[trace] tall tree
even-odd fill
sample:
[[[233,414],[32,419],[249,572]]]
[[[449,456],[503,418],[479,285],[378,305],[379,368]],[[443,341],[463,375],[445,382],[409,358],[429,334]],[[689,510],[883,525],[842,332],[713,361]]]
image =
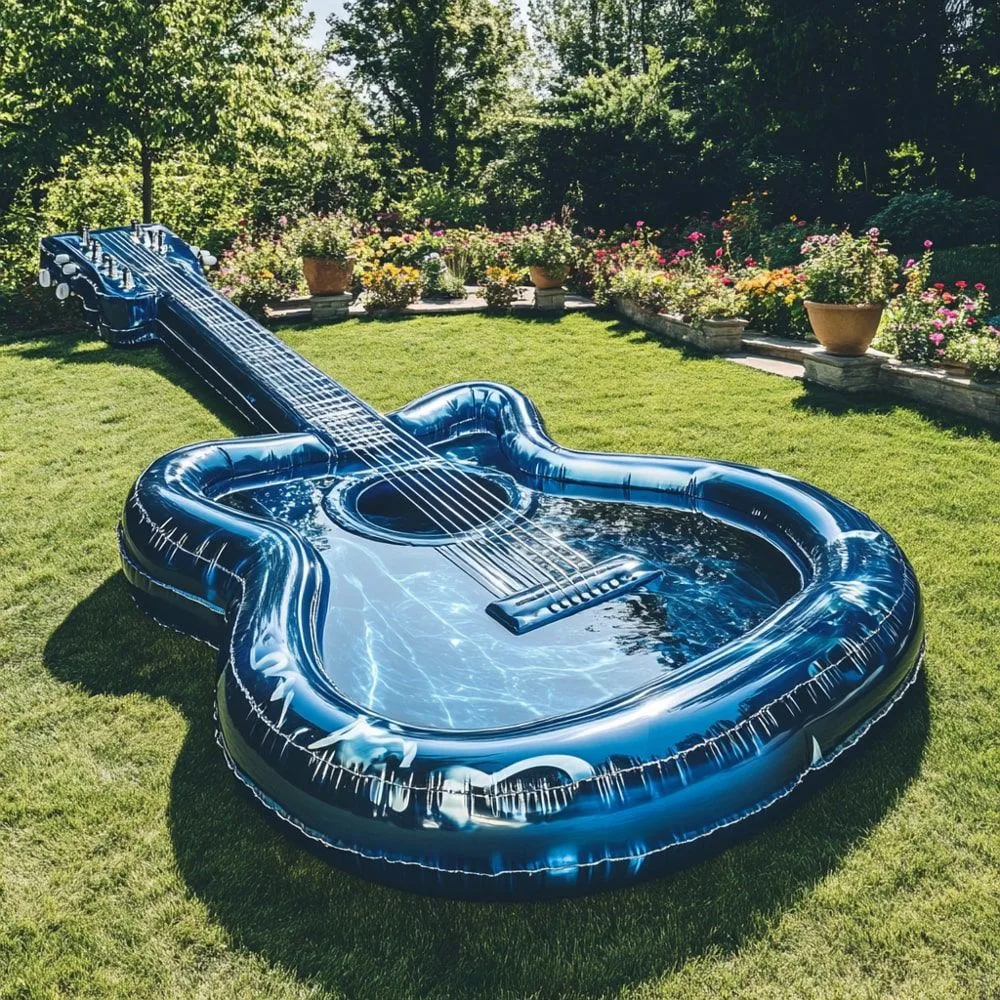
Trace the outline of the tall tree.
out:
[[[404,154],[404,166],[417,166],[434,173],[442,170],[454,182],[462,148],[470,144],[486,113],[504,101],[526,43],[522,29],[517,25],[512,0],[348,0],[343,17],[331,16],[328,50],[332,58],[349,67],[350,77],[369,98],[373,115]]]
[[[871,192],[884,184],[889,169],[888,151],[911,139],[924,140],[938,110],[937,86],[954,23],[947,12],[948,0],[844,0],[835,4],[803,4],[798,0],[697,0],[686,62],[689,74],[683,97],[718,173],[730,176],[742,170],[761,181],[796,173],[793,184],[808,183],[816,194],[853,189]]]
[[[55,164],[39,162],[91,137],[135,145],[142,177],[142,209],[145,220],[151,220],[154,204],[153,165],[184,145],[209,141],[215,136],[219,111],[226,106],[237,79],[248,71],[266,73],[286,36],[302,31],[301,0],[68,0],[54,5],[43,0],[11,0],[0,22],[0,37],[14,41],[17,51],[3,54],[2,113],[8,126],[6,141],[0,140],[13,162],[20,157],[22,170],[32,161],[43,172]]]
[[[660,48],[668,59],[674,57],[680,48],[691,9],[691,0],[529,0],[531,22],[535,29],[537,43],[548,60],[556,86],[566,86],[589,73],[599,73],[606,69],[619,69],[631,76],[648,70],[647,52],[650,45]]]

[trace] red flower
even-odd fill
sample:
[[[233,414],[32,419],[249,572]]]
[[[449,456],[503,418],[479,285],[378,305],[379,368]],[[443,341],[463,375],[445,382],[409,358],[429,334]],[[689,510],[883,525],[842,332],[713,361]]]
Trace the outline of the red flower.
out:
[[[963,290],[967,288],[967,282],[963,280],[955,281],[955,287]]]
[[[942,292],[945,287],[944,283],[938,282],[939,283],[934,283],[933,287]]]
[[[974,286],[976,291],[982,292],[986,290],[986,285],[981,282],[977,282]]]

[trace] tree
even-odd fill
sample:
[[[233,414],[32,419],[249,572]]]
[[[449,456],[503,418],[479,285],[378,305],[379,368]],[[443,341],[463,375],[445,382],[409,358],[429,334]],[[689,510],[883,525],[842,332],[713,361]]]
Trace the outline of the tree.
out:
[[[589,73],[600,73],[607,69],[619,69],[628,75],[636,75],[649,69],[646,54],[650,46],[658,47],[670,58],[679,51],[690,12],[691,0],[530,0],[530,13],[540,47],[549,60],[557,85],[566,86]]]
[[[526,44],[523,32],[516,24],[512,0],[352,0],[346,4],[344,17],[331,16],[328,50],[332,58],[350,67],[350,78],[367,96],[373,114],[389,140],[401,148],[404,167],[418,167],[432,173],[444,170],[450,183],[456,182],[462,151],[473,144],[476,130],[488,112],[503,102]]]
[[[247,72],[267,74],[286,39],[305,30],[299,0],[69,0],[55,5],[41,0],[15,0],[4,12],[0,35],[11,47],[3,54],[2,107],[9,130],[4,152],[23,173],[35,169],[44,177],[68,148],[90,140],[105,140],[126,147],[134,141],[142,179],[142,215],[150,222],[154,208],[153,165],[185,145],[210,142],[216,135],[219,111],[227,106],[236,79]]]
[[[912,139],[923,148],[937,125],[938,83],[954,26],[946,0],[848,0],[835,4],[803,4],[795,0],[697,0],[687,48],[687,78],[683,96],[717,176],[743,175],[745,181],[770,184],[785,178],[789,187],[810,190],[815,197],[854,190],[863,195],[885,188],[889,172],[889,151]]]
[[[504,127],[512,141],[506,153],[489,164],[483,174],[492,213],[497,216],[513,190],[525,188],[534,196],[524,207],[536,216],[554,215],[566,204],[580,222],[611,228],[640,219],[663,219],[691,214],[698,210],[698,174],[691,168],[698,155],[687,126],[688,114],[677,106],[677,62],[664,60],[658,49],[647,51],[647,72],[632,76],[620,68],[582,78],[576,85]]]

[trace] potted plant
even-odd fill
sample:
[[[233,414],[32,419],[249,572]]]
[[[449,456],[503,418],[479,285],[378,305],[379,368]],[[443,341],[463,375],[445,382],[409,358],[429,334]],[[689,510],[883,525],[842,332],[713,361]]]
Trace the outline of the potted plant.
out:
[[[560,287],[568,276],[573,255],[572,234],[568,228],[553,220],[549,220],[539,225],[535,224],[521,229],[515,235],[513,256],[516,263],[528,269],[534,287],[545,290]]]
[[[805,306],[814,334],[828,353],[845,356],[860,356],[866,352],[875,335],[888,297],[893,289],[899,265],[897,258],[889,253],[888,244],[879,240],[879,231],[875,228],[856,238],[848,230],[830,235],[809,236],[801,248],[805,259],[802,267],[806,290]]]
[[[312,214],[301,220],[293,234],[294,244],[301,255],[303,271],[312,296],[342,294],[352,288],[355,260],[354,252],[355,238],[352,222],[343,214],[339,213],[324,215]]]

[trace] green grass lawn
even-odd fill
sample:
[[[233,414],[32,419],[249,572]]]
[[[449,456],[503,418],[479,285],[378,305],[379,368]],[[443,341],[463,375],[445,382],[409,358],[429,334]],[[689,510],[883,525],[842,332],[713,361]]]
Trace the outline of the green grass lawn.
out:
[[[887,401],[853,401],[721,361],[689,357],[618,321],[571,314],[560,321],[464,317],[368,322],[282,333],[293,346],[382,409],[393,407],[439,384],[476,377],[510,382],[533,397],[558,441],[581,448],[702,455],[771,467],[810,480],[872,513],[905,547],[923,584],[927,611],[926,678],[851,757],[758,835],[677,876],[600,896],[541,905],[474,905],[410,897],[344,876],[279,835],[241,793],[213,741],[214,653],[153,623],[133,608],[119,570],[114,526],[127,489],[147,463],[177,445],[249,431],[229,409],[159,351],[118,352],[82,335],[0,339],[0,935],[0,997],[242,998],[409,997],[998,997],[1000,986],[1000,442],[981,430]]]

